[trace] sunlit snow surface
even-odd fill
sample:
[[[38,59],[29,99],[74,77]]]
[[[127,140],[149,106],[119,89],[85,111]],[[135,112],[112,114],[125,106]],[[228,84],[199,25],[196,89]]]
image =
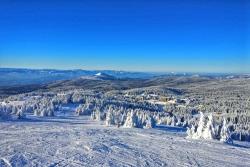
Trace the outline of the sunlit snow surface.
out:
[[[239,143],[233,146],[224,144],[216,141],[209,141],[191,140],[185,139],[185,133],[180,129],[172,127],[160,127],[153,129],[130,129],[114,127],[107,127],[99,122],[91,121],[89,117],[83,116],[76,116],[72,114],[62,113],[57,116],[52,118],[39,118],[32,116],[28,116],[25,120],[17,121],[8,121],[0,122],[0,166],[87,166],[151,166],[155,167],[160,166],[250,166],[250,147],[244,143]]]

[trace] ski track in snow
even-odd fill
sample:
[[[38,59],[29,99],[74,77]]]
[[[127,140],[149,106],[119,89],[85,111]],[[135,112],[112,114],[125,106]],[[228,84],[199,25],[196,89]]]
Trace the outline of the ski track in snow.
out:
[[[250,147],[237,145],[237,146],[228,145],[215,141],[211,141],[191,140],[185,139],[185,132],[180,131],[180,129],[172,127],[159,127],[155,129],[132,129],[112,127],[107,127],[100,122],[90,120],[88,116],[61,116],[50,118],[38,118],[30,116],[27,119],[19,121],[10,121],[0,122],[0,167],[41,166],[55,167],[58,166],[123,166],[151,166],[155,167],[162,166],[217,166],[250,166]]]

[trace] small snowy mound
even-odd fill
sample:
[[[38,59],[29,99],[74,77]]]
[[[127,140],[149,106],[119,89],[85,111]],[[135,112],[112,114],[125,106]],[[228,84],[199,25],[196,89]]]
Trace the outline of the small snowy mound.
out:
[[[223,120],[223,124],[221,125],[216,125],[212,114],[208,115],[210,116],[205,117],[203,113],[201,111],[199,122],[197,126],[193,125],[192,126],[191,128],[188,128],[187,133],[188,134],[187,138],[196,139],[212,140],[215,139],[219,140],[223,142],[231,142],[230,132],[225,119]]]

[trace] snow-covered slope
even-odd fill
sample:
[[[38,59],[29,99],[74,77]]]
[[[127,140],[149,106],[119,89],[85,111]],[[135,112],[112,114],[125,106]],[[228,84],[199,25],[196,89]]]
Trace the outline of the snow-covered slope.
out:
[[[159,127],[155,129],[134,129],[120,128],[113,126],[106,126],[99,122],[92,121],[86,116],[81,116],[67,115],[67,117],[60,115],[52,118],[44,117],[39,118],[32,116],[27,116],[27,119],[14,122],[0,122],[0,166],[87,166],[184,166],[250,166],[250,148],[238,145],[234,146],[224,144],[218,141],[210,141],[190,140],[185,138],[185,133],[183,129],[171,127]]]
[[[108,74],[99,72],[100,73],[96,73],[94,76],[99,79],[110,80],[117,79],[113,76],[109,75]]]

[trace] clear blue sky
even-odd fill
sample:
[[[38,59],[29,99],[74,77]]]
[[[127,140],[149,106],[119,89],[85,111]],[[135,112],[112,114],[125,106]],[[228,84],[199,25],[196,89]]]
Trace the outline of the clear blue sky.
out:
[[[0,0],[0,67],[50,68],[65,69],[108,69],[138,71],[161,71],[214,72],[250,72],[249,37],[249,5],[246,0]]]

